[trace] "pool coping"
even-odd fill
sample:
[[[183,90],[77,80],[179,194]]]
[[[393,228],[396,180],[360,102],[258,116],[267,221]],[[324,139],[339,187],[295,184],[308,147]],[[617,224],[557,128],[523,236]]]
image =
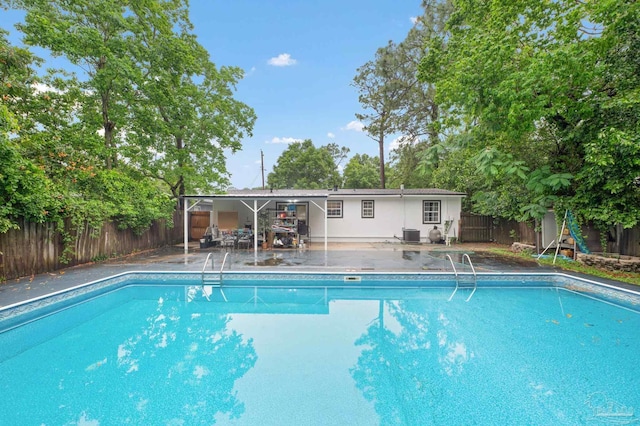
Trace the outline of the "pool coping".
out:
[[[219,277],[220,272],[168,271],[129,271],[98,279],[11,304],[0,308],[0,323],[60,304],[73,304],[73,299],[92,293],[94,297],[132,285],[158,285],[151,280],[165,279],[173,285],[180,285],[202,287],[206,285],[223,288],[242,287],[243,283],[252,281],[251,287],[280,288],[284,287],[307,288],[364,288],[383,287],[372,283],[387,283],[391,281],[411,282],[413,284],[401,288],[457,288],[458,280],[462,278],[466,280],[460,287],[471,288],[469,279],[474,279],[474,274],[470,272],[457,273],[449,272],[397,272],[363,271],[334,272],[312,271],[278,271],[273,271],[228,271],[223,273],[222,283],[213,281],[204,281],[205,278]],[[475,275],[477,288],[527,288],[554,287],[578,293],[635,310],[640,304],[640,292],[585,278],[557,272],[526,273],[520,272],[480,272]],[[290,283],[305,277],[309,284],[293,286]],[[430,282],[448,283],[444,286],[424,285]],[[256,286],[255,280],[261,281],[262,285]],[[400,288],[392,285],[384,288]],[[323,285],[311,284],[322,281]]]

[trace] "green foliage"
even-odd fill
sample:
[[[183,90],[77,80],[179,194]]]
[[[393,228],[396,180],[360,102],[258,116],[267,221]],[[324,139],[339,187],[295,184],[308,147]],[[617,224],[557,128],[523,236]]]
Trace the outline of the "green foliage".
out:
[[[42,62],[27,50],[11,46],[0,31],[0,216],[0,232],[17,227],[21,220],[54,223],[65,246],[61,261],[69,261],[72,255],[75,230],[87,225],[97,231],[105,221],[114,221],[119,227],[141,233],[156,219],[167,219],[170,224],[177,197],[185,192],[215,188],[228,184],[223,150],[238,151],[241,139],[250,134],[255,118],[253,110],[233,98],[236,83],[242,78],[242,70],[235,67],[216,67],[191,31],[186,1],[117,2],[112,0],[73,0],[63,1],[26,0],[2,3],[2,7],[21,7],[26,13],[24,23],[20,25],[25,43],[47,49],[54,56],[63,56],[85,72],[80,78],[66,72],[51,70],[39,77],[33,69]]]
[[[40,168],[20,152],[18,141],[11,137],[20,129],[23,114],[20,108],[29,92],[29,85],[35,78],[32,66],[37,60],[27,50],[11,47],[6,39],[4,31],[0,31],[0,96],[2,100],[0,107],[0,232],[5,232],[9,229],[18,227],[19,219],[23,218],[38,223],[44,222],[54,214],[57,206],[56,198],[51,196],[52,184]]]
[[[138,52],[139,64],[146,77],[139,90],[132,95],[133,124],[145,130],[141,132],[133,125],[123,152],[135,165],[147,175],[165,183],[175,198],[188,192],[216,190],[229,184],[224,151],[228,150],[233,153],[240,149],[242,137],[250,136],[256,117],[253,109],[233,98],[234,87],[244,74],[238,67],[216,67],[210,60],[208,53],[184,27],[179,34],[165,34],[159,31],[143,41],[143,48]],[[175,23],[188,23],[188,18],[179,13]]]
[[[90,226],[98,229],[105,220],[114,220],[120,229],[130,229],[139,234],[148,228],[155,219],[162,219],[171,220],[172,212],[175,207],[175,202],[168,193],[162,191],[150,181],[143,179],[134,174],[130,175],[119,170],[103,170],[93,174],[88,174],[77,180],[72,187],[76,194],[83,196],[72,205],[70,214],[77,220],[73,223],[77,226],[82,225],[81,221],[88,222]]]
[[[41,0],[22,0],[26,13],[24,24],[17,26],[25,35],[24,41],[28,44],[49,49],[54,56],[65,56],[71,63],[84,69],[88,78],[81,83],[87,102],[79,112],[82,122],[96,124],[95,132],[101,127],[103,132],[104,149],[99,153],[102,164],[109,168],[117,162],[117,135],[116,130],[123,126],[126,116],[125,92],[134,86],[136,70],[130,48],[135,44],[136,35],[141,31],[136,26],[136,18],[135,9],[130,9],[128,3],[109,0],[79,0],[56,2]]]
[[[403,73],[398,56],[394,54],[398,46],[391,42],[386,47],[377,50],[374,61],[369,61],[357,69],[357,74],[353,80],[352,85],[357,88],[359,95],[358,99],[361,105],[366,112],[361,114],[356,114],[357,118],[365,124],[364,131],[378,144],[380,164],[379,169],[379,184],[382,189],[386,184],[384,158],[384,142],[395,130],[394,116],[400,109],[400,100],[408,89],[403,78]]]
[[[427,164],[432,165],[434,164],[421,161],[431,150],[427,142],[419,142],[403,139],[395,149],[391,151],[388,172],[388,182],[391,187],[397,188],[403,185],[407,188],[415,188],[428,187],[432,186],[430,176],[433,169],[422,166]]]
[[[59,203],[56,197],[52,196],[54,192],[52,185],[43,172],[30,161],[21,156],[12,144],[5,138],[0,135],[0,234],[11,228],[18,228],[18,219],[23,218],[34,223],[42,223],[49,220],[55,216],[56,211],[59,207]]]
[[[347,158],[350,151],[349,147],[341,147],[335,143],[330,143],[322,147],[329,152],[333,159],[337,167]]]
[[[379,157],[371,157],[366,154],[355,154],[345,166],[343,174],[344,182],[343,188],[364,189],[377,188],[379,184],[378,168],[379,162]]]
[[[441,146],[442,133],[439,123],[440,108],[435,98],[435,85],[418,79],[418,66],[424,53],[424,45],[441,31],[452,9],[451,1],[447,0],[423,1],[424,12],[401,43],[390,42],[376,52],[375,59],[358,68],[353,84],[358,90],[360,103],[366,112],[355,116],[366,124],[365,129],[370,137],[379,144],[379,159],[380,186],[384,187],[388,183],[395,187],[402,185],[409,187],[429,186],[430,164],[426,166],[423,150]],[[392,165],[389,170],[385,167],[384,148],[385,141],[392,135],[399,135],[400,143],[390,158]]]
[[[23,0],[26,13],[25,23],[20,26],[26,42],[49,49],[55,55],[62,55],[85,70],[87,78],[81,81],[75,80],[79,106],[70,112],[75,115],[68,123],[82,123],[83,139],[94,141],[96,132],[101,131],[102,147],[91,146],[95,167],[111,169],[120,162],[137,168],[147,176],[163,183],[176,199],[187,191],[214,190],[229,184],[224,151],[237,152],[243,137],[250,135],[256,116],[251,108],[233,98],[234,87],[244,73],[237,67],[217,67],[211,62],[208,52],[196,41],[189,18],[188,3],[183,0],[172,1],[120,2],[111,0],[50,2],[45,0]]]
[[[335,151],[332,147],[324,147],[316,148],[310,139],[304,141],[292,143],[279,157],[273,171],[268,174],[267,181],[269,187],[276,189],[294,188],[299,189],[324,189],[340,185],[341,179],[333,155]]]
[[[113,203],[118,206],[118,212],[114,217],[121,229],[130,229],[139,234],[148,229],[152,222],[157,219],[166,219],[171,225],[172,213],[176,205],[176,201],[167,193],[149,182],[145,185],[140,185],[139,180],[134,176],[129,176],[123,175],[119,181],[108,176],[110,193],[106,194]]]
[[[632,135],[615,129],[607,129],[600,133],[599,138],[585,145],[585,165],[576,178],[581,183],[577,189],[574,201],[584,216],[594,221],[597,227],[601,229],[606,229],[615,224],[620,224],[627,229],[637,225],[640,220],[640,189],[634,183],[634,177],[640,176],[640,134],[636,133]]]
[[[640,41],[639,5],[632,1],[608,2],[526,2],[515,0],[500,2],[478,2],[474,0],[460,0],[442,32],[429,39],[419,70],[421,80],[437,87],[436,101],[441,105],[438,128],[451,133],[466,134],[465,144],[450,145],[449,150],[469,149],[483,180],[472,195],[475,211],[488,212],[504,217],[522,219],[541,216],[551,207],[563,209],[568,206],[583,219],[594,221],[604,227],[619,223],[626,227],[637,225],[639,194],[632,181],[639,173],[638,160]],[[447,169],[452,163],[444,160],[437,167]]]

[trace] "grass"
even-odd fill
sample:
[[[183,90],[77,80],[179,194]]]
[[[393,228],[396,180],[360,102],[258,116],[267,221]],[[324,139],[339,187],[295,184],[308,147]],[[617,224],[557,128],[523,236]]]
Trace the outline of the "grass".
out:
[[[554,267],[569,271],[585,274],[597,277],[619,281],[635,285],[640,286],[640,273],[625,272],[621,272],[605,270],[582,264],[578,262],[557,258],[555,264],[553,264],[553,259],[547,258],[536,259],[531,252],[524,251],[520,253],[516,253],[506,249],[500,249],[496,248],[488,250],[494,253],[504,256],[515,257],[527,260],[533,263],[538,263],[542,265]]]

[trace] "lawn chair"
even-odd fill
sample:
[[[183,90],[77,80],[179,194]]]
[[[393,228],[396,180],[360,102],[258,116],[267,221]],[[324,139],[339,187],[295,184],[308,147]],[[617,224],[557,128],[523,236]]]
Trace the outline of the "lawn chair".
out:
[[[242,237],[238,239],[237,244],[239,249],[244,248],[249,249],[251,246],[253,242],[253,235],[251,234],[246,234],[242,236]]]

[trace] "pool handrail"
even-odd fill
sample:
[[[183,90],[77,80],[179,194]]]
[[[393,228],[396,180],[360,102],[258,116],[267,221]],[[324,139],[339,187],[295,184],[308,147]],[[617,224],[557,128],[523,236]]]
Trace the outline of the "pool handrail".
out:
[[[470,266],[473,273],[474,281],[474,285],[472,293],[469,296],[466,300],[467,303],[471,298],[477,289],[477,275],[474,267],[468,254],[464,253],[462,257],[462,263],[464,266],[465,257],[468,261]]]
[[[223,280],[223,271],[229,252],[226,252],[224,257],[222,263],[219,274],[219,289],[222,296],[225,302],[227,302],[228,301],[224,292],[222,288]]]
[[[206,258],[202,269],[202,275],[201,280],[203,284],[204,284],[206,272],[205,271],[210,258],[211,258],[213,253],[209,253]],[[219,271],[219,277],[220,285],[222,284],[222,280],[223,272],[229,252],[226,252],[222,262],[221,267]],[[215,260],[211,259],[211,269],[214,270],[214,261]]]
[[[472,262],[468,254],[464,253],[462,256],[462,265],[465,266],[465,259],[468,261],[472,271],[473,279],[473,289],[471,293],[467,298],[465,302],[469,301],[477,290],[477,274],[474,267]],[[447,301],[451,301],[458,290],[459,286],[460,277],[456,269],[453,261],[450,255],[446,253],[446,258],[448,258],[453,269],[456,281],[456,285],[454,290]]]
[[[214,260],[211,258],[213,253],[211,251],[207,256],[204,263],[202,270],[202,281],[204,284],[204,280],[206,267],[209,261],[210,258],[211,260],[211,268],[213,271],[214,267]]]
[[[453,261],[450,255],[448,254],[446,254],[446,258],[448,258],[453,269],[455,278],[456,284],[455,288],[453,292],[450,296],[448,300],[449,301],[451,301],[453,297],[456,293],[458,289],[459,286],[458,285],[459,280],[458,279],[458,274]]]
[[[220,272],[220,284],[222,285],[223,270],[228,256],[229,254],[229,252],[226,252],[221,265]]]
[[[220,270],[218,274],[218,281],[217,283],[221,294],[226,303],[227,300],[226,296],[222,289],[223,271],[229,252],[226,252],[222,262]],[[201,278],[201,284],[204,294],[205,288],[205,276],[207,275],[205,271],[210,258],[212,258],[213,253],[209,253],[206,258],[203,266]],[[214,261],[215,260],[211,259],[211,264],[212,272],[214,269]]]

